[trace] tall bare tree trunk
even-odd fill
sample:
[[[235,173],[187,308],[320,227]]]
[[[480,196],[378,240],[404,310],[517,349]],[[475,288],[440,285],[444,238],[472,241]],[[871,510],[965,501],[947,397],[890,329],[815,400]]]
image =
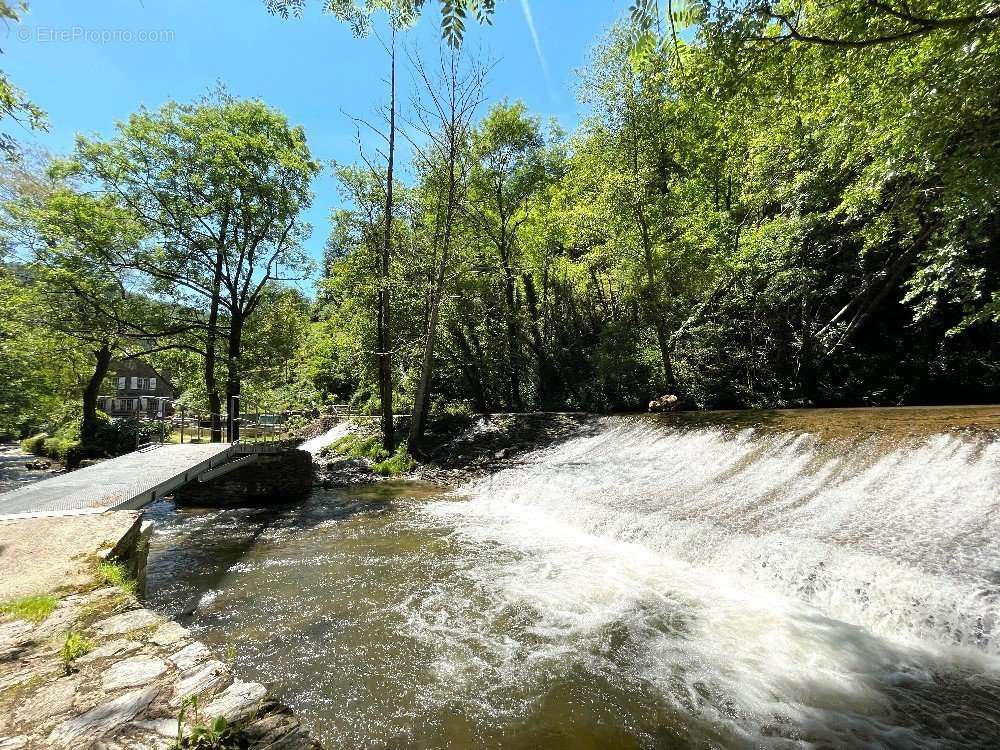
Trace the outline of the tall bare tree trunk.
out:
[[[423,436],[426,426],[427,406],[433,369],[434,349],[436,341],[439,313],[444,290],[445,277],[449,261],[453,214],[455,198],[455,168],[453,160],[450,165],[449,183],[444,235],[442,249],[432,294],[420,376],[417,387],[407,446],[410,453],[414,452]]]
[[[390,453],[395,450],[393,411],[392,347],[390,317],[389,274],[390,268],[393,207],[393,184],[396,106],[396,62],[395,29],[394,25],[391,32],[390,61],[390,102],[386,186],[385,219],[379,267],[380,282],[378,296],[378,312],[377,316],[379,387],[381,401],[383,446]]]

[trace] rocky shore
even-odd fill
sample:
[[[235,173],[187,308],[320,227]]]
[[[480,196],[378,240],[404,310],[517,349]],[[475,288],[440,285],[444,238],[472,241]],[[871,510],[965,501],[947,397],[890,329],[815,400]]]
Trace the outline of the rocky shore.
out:
[[[0,750],[64,749],[69,750],[181,750],[188,747],[222,750],[315,750],[319,747],[289,709],[269,697],[266,686],[238,680],[232,673],[224,654],[214,653],[184,627],[144,607],[137,596],[143,593],[150,524],[143,522],[142,512],[122,512],[0,521]]]
[[[218,747],[249,747],[276,750],[313,750],[318,747],[287,708],[268,698],[264,685],[236,680],[227,665],[182,627],[141,606],[138,600],[115,587],[104,587],[88,592],[64,596],[44,621],[13,620],[0,625],[0,750],[47,748],[92,748],[96,750],[163,749],[178,747],[177,740],[224,717],[233,744]],[[82,646],[68,648],[71,632]],[[183,707],[184,721],[178,721]]]
[[[395,477],[433,482],[445,486],[455,486],[513,465],[527,453],[540,448],[554,445],[593,427],[598,420],[594,415],[581,413],[512,413],[476,417],[457,423],[439,425],[436,430],[429,433],[425,448],[414,469],[401,477]],[[373,483],[389,478],[372,471],[373,462],[365,458],[354,458],[327,451],[321,451],[313,457],[317,484],[324,487],[340,487]],[[349,429],[355,432],[375,434],[378,427],[377,420],[355,419]],[[320,421],[314,425],[308,437],[313,437],[330,428],[333,423]],[[397,426],[399,440],[404,442],[407,423],[404,418]]]

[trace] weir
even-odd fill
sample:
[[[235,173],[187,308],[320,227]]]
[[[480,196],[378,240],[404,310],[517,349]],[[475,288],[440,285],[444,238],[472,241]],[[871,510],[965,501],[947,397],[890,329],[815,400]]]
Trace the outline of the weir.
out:
[[[569,439],[529,455],[516,465],[448,492],[413,482],[314,492],[309,502],[272,511],[228,510],[209,516],[159,506],[151,510],[159,529],[150,557],[150,597],[159,610],[189,615],[209,642],[240,641],[239,666],[252,679],[271,680],[324,740],[335,746],[507,747],[858,748],[992,750],[1000,733],[1000,492],[1000,408],[833,410],[594,418]]]

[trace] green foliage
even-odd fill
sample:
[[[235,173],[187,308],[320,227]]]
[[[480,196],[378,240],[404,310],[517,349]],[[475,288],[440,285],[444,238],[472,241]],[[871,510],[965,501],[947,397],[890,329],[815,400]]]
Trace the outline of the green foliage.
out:
[[[99,582],[103,585],[114,586],[120,589],[125,593],[129,595],[134,595],[136,591],[136,581],[129,574],[127,569],[122,563],[115,561],[103,561],[98,564],[97,571],[97,577]]]
[[[36,624],[42,622],[55,610],[57,602],[54,596],[48,595],[34,595],[6,602],[0,604],[0,618],[9,619],[26,620]]]
[[[346,435],[327,447],[330,451],[348,456],[352,458],[365,458],[373,462],[382,462],[389,458],[388,452],[383,448],[379,437],[375,435],[369,435],[358,432]]]
[[[405,446],[401,445],[396,450],[393,455],[384,460],[374,463],[372,470],[376,473],[383,476],[401,476],[411,471],[416,467],[416,463],[406,450]]]
[[[21,441],[20,446],[23,451],[38,456],[44,456],[45,443],[49,436],[47,433],[41,433],[25,439]]]
[[[68,673],[72,669],[72,665],[75,660],[87,654],[94,648],[95,644],[76,631],[70,630],[67,633],[61,653],[62,659]]]
[[[350,25],[357,36],[368,34],[371,14],[380,10],[387,12],[401,28],[415,23],[427,0],[365,0],[356,3],[352,0],[323,0],[320,4],[323,9]],[[465,31],[465,21],[470,11],[480,24],[489,24],[495,9],[495,0],[438,0],[442,17],[441,26],[443,39],[452,47],[460,47]],[[284,18],[301,16],[306,6],[306,0],[265,0],[265,5],[269,12]]]
[[[101,425],[96,434],[94,448],[97,452],[112,457],[121,455],[135,450],[136,446],[150,442],[153,430],[158,427],[135,416],[120,417],[111,419],[102,414],[99,418]]]
[[[241,750],[246,744],[240,736],[239,728],[229,723],[224,716],[220,716],[207,723],[200,723],[198,696],[190,696],[182,701],[178,715],[176,740],[171,745],[172,750]],[[193,714],[194,722],[189,720],[189,714]]]
[[[44,112],[27,98],[24,92],[15,86],[1,70],[0,72],[0,118],[6,118],[21,126],[36,130],[47,130],[47,120]],[[2,1],[0,5],[0,17],[6,22],[18,23],[28,7],[27,2],[12,2]],[[4,151],[7,158],[14,159],[19,158],[19,150],[13,137],[3,132],[0,136],[0,151]]]

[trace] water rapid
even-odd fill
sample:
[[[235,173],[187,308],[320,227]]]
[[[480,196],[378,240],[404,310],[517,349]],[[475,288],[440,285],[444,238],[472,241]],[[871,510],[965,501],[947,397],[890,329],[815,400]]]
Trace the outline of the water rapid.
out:
[[[237,644],[237,669],[272,683],[333,747],[667,748],[1000,748],[1000,442],[993,433],[938,430],[906,436],[854,429],[832,436],[815,431],[623,417],[602,419],[576,437],[449,494],[406,483],[349,491],[317,491],[305,505],[278,512],[240,511],[183,514],[163,505],[150,569],[153,601],[162,609],[187,617],[209,642]]]

